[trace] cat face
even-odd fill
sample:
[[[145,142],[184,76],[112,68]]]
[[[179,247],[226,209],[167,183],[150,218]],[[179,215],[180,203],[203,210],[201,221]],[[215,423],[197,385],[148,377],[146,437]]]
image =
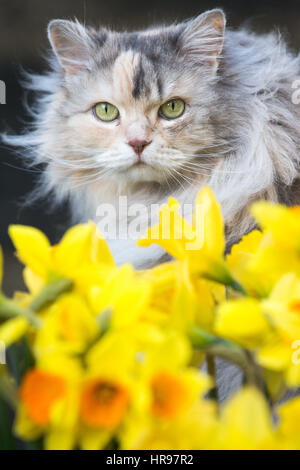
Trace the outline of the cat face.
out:
[[[213,10],[189,22],[179,25],[135,33],[116,33],[104,30],[97,31],[85,28],[78,23],[60,20],[53,20],[49,26],[49,38],[60,67],[61,83],[48,114],[48,132],[54,133],[48,141],[46,152],[50,156],[55,154],[57,163],[68,160],[70,172],[78,176],[91,174],[100,179],[104,177],[131,182],[152,181],[162,183],[169,181],[177,182],[193,173],[193,161],[203,152],[207,152],[214,144],[214,128],[211,122],[210,112],[214,99],[214,87],[217,67],[223,44],[224,26],[224,14],[219,10]]]

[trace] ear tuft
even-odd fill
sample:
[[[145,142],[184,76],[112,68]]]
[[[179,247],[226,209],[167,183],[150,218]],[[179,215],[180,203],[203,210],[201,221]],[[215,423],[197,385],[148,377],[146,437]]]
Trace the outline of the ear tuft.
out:
[[[181,48],[186,57],[196,64],[209,64],[212,68],[213,72],[216,72],[223,47],[226,20],[224,13],[221,9],[216,9],[206,12],[191,20],[186,24],[181,37]]]
[[[73,75],[82,70],[89,70],[91,64],[92,58],[93,43],[87,29],[77,21],[76,22],[65,20],[52,20],[48,26],[48,37],[53,50],[56,55],[61,66],[65,73]]]
[[[213,27],[223,35],[224,35],[225,23],[226,21],[225,16],[222,10],[213,10],[213,14],[211,14],[211,19],[210,16],[207,18],[212,20],[211,23]]]

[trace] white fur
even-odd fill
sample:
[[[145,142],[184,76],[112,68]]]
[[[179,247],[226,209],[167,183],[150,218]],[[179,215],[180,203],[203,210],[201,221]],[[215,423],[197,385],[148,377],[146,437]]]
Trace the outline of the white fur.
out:
[[[300,59],[289,52],[280,36],[273,34],[258,36],[245,30],[224,32],[225,19],[221,10],[214,10],[184,24],[158,28],[139,33],[134,46],[130,34],[88,29],[77,23],[62,21],[50,22],[49,37],[55,54],[51,60],[51,72],[42,76],[28,76],[28,88],[40,94],[34,110],[34,129],[19,136],[3,136],[4,141],[22,149],[22,154],[29,164],[45,163],[45,170],[37,196],[50,193],[55,202],[69,199],[75,220],[94,219],[100,202],[117,205],[119,195],[127,195],[128,203],[163,204],[171,194],[183,203],[192,203],[197,192],[203,184],[209,184],[213,189],[221,205],[226,226],[228,245],[232,244],[253,227],[254,223],[248,212],[249,205],[256,199],[262,198],[289,203],[300,203],[296,191],[299,176],[300,124],[300,109],[292,103],[293,82],[300,76]],[[134,240],[107,240],[118,263],[131,262],[138,268],[151,266],[163,260],[163,251],[155,246],[145,249],[137,248]],[[118,104],[121,116],[121,121],[107,124],[96,121],[91,112],[91,106],[100,100]],[[176,121],[164,121],[157,118],[159,106],[171,97],[180,97],[186,101],[186,113]],[[136,156],[127,141],[132,138],[149,139],[153,142],[144,150],[143,159],[148,166],[136,167]],[[134,99],[134,78],[139,66],[143,67],[147,95]],[[172,34],[178,39],[178,50],[174,53],[172,42],[168,42]],[[156,64],[150,57],[156,47]],[[141,222],[145,230],[149,222],[146,218]],[[159,91],[159,79],[163,86]]]

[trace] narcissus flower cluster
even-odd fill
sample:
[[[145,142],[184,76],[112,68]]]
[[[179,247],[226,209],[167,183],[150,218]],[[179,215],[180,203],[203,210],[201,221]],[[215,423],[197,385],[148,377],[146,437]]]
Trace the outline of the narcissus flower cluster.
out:
[[[248,234],[225,255],[224,226],[220,208],[210,188],[205,187],[197,194],[193,219],[190,223],[181,216],[179,204],[173,198],[160,210],[160,223],[150,228],[138,244],[145,247],[155,242],[171,255],[172,260],[148,270],[137,271],[130,265],[116,266],[105,240],[92,222],[70,228],[57,246],[52,246],[44,234],[33,227],[11,226],[9,232],[19,259],[24,265],[25,292],[16,292],[12,299],[0,294],[0,342],[6,346],[7,364],[0,367],[0,399],[13,409],[14,417],[13,429],[3,429],[31,448],[58,449],[174,449],[300,449],[300,398],[296,397],[278,405],[286,390],[300,387],[300,208],[262,202],[255,203],[251,210],[259,229]],[[244,378],[242,387],[224,402],[219,402],[216,381],[216,358],[223,358],[239,367]],[[0,277],[2,281],[2,256],[0,252]]]

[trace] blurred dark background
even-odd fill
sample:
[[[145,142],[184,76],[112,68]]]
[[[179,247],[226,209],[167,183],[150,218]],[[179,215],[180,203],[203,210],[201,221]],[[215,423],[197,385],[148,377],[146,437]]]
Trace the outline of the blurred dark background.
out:
[[[300,0],[251,0],[246,1],[236,0],[152,0],[148,1],[118,0],[53,0],[49,1],[33,0],[0,0],[0,79],[6,83],[6,105],[0,105],[0,130],[9,129],[19,133],[28,121],[22,102],[23,93],[20,83],[20,66],[25,69],[39,72],[45,68],[45,63],[41,58],[48,48],[45,30],[48,22],[54,18],[76,18],[96,26],[100,24],[118,29],[140,29],[153,23],[171,22],[193,16],[207,9],[221,7],[226,11],[228,26],[235,28],[244,24],[258,32],[266,32],[276,28],[281,30],[292,48],[300,51]],[[44,200],[28,208],[22,201],[35,184],[38,172],[26,170],[22,164],[22,159],[12,150],[7,149],[0,145],[0,243],[3,247],[5,258],[5,277],[4,290],[9,294],[14,290],[22,287],[21,270],[13,255],[13,250],[7,235],[8,224],[21,223],[35,226],[42,229],[54,243],[64,230],[68,216],[68,207],[62,207],[50,211],[50,201]]]

